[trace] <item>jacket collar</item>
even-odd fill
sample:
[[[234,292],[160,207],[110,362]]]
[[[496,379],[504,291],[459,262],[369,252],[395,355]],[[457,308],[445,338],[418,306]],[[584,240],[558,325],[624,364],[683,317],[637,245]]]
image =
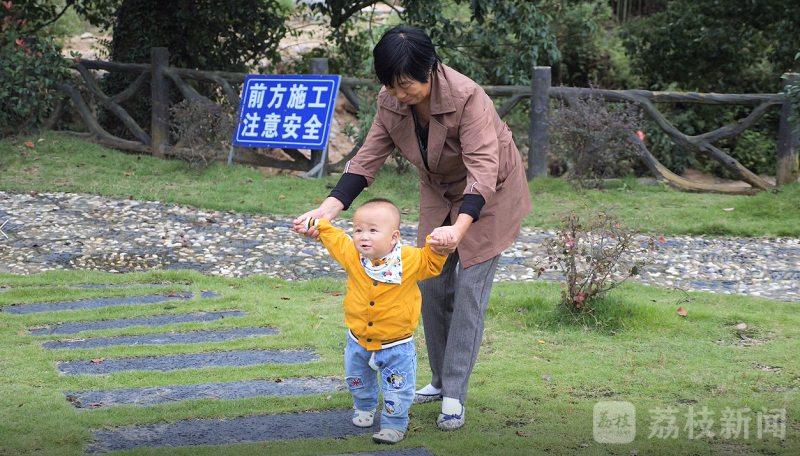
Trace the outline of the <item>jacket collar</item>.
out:
[[[436,70],[431,77],[431,92],[430,96],[431,114],[436,115],[452,112],[456,110],[449,85],[445,73],[451,70],[440,62],[435,64]],[[381,103],[381,107],[402,115],[411,115],[409,105],[402,103],[396,98],[387,94]]]

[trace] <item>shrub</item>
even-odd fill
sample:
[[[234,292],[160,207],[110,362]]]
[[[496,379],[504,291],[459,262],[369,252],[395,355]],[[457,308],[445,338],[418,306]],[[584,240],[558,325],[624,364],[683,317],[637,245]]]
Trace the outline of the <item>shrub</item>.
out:
[[[593,94],[586,98],[578,98],[571,100],[568,104],[561,100],[551,119],[550,149],[554,158],[563,162],[567,167],[566,178],[580,182],[583,187],[595,187],[601,180],[614,177],[621,177],[632,173],[639,161],[634,144],[628,138],[630,131],[640,129],[644,122],[644,116],[638,105],[627,103],[606,104],[602,97]]]
[[[560,270],[563,275],[561,298],[560,305],[581,321],[585,316],[594,312],[593,304],[602,302],[607,292],[615,288],[631,277],[638,274],[640,269],[651,260],[658,242],[664,242],[663,238],[656,239],[654,235],[643,235],[640,229],[634,229],[624,226],[619,219],[608,211],[617,208],[613,207],[597,210],[588,210],[586,217],[581,217],[577,212],[570,210],[560,213],[560,227],[557,231],[556,236],[544,242],[548,257],[546,263],[538,271],[539,276],[547,270]]]
[[[206,165],[213,161],[220,153],[230,147],[236,125],[235,110],[228,104],[221,105],[213,103],[199,103],[186,100],[170,107],[171,120],[170,125],[173,134],[178,140],[174,149],[178,157],[190,162],[201,162]]]
[[[65,60],[60,55],[60,49],[47,32],[38,35],[31,32],[27,22],[16,10],[12,2],[3,2],[0,10],[4,10],[5,15],[0,26],[0,127],[0,135],[5,136],[41,126],[62,96],[56,86],[70,74]]]

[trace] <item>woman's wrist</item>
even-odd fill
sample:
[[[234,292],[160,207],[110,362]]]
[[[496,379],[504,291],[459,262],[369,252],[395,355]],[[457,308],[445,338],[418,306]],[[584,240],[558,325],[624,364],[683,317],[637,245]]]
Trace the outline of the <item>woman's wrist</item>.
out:
[[[457,227],[460,231],[465,233],[469,228],[475,219],[470,215],[466,213],[460,213],[457,218],[453,226]]]
[[[323,216],[319,218],[324,218],[328,220],[332,220],[343,210],[345,206],[341,201],[334,197],[328,197],[322,203],[319,208]]]

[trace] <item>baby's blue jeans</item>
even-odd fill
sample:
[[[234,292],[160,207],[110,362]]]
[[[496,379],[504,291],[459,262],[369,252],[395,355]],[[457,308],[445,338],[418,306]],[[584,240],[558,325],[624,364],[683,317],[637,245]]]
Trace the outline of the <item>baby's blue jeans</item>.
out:
[[[346,384],[353,397],[356,409],[364,411],[373,410],[378,406],[380,392],[383,391],[383,404],[380,423],[382,429],[395,429],[405,433],[409,423],[408,412],[415,394],[417,360],[413,340],[396,346],[375,351],[368,351],[348,336],[345,354]]]

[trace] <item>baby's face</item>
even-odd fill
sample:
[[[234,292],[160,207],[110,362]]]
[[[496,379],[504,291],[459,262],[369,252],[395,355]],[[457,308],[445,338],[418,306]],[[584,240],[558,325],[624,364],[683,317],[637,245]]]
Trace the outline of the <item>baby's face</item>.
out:
[[[398,220],[394,214],[393,209],[380,204],[372,204],[358,209],[354,215],[353,222],[353,238],[356,250],[367,258],[378,260],[389,254],[399,240]]]

